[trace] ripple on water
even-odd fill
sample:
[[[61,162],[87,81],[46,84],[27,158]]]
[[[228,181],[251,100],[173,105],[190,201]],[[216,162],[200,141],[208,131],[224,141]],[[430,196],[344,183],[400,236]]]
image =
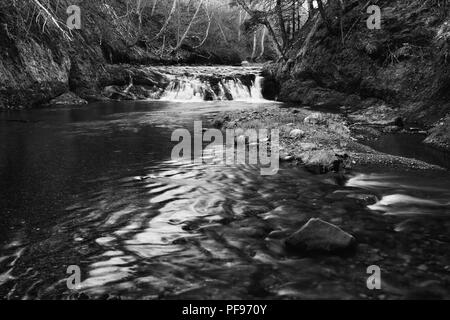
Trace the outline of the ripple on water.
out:
[[[256,166],[210,166],[166,160],[168,148],[163,142],[171,137],[163,127],[171,128],[185,126],[187,114],[190,122],[205,110],[198,111],[194,105],[172,105],[166,108],[144,104],[131,114],[126,112],[93,121],[82,121],[41,129],[51,131],[48,135],[32,134],[33,138],[44,136],[44,141],[31,140],[26,149],[33,150],[35,143],[48,153],[48,158],[33,158],[35,153],[25,153],[33,164],[48,164],[48,171],[32,177],[48,186],[44,191],[41,183],[27,191],[46,203],[42,206],[35,202],[20,208],[30,214],[25,224],[19,222],[26,215],[20,216],[11,224],[0,255],[0,297],[21,298],[39,298],[72,297],[82,291],[97,299],[105,294],[127,298],[215,298],[219,299],[266,298],[377,298],[377,294],[369,295],[365,286],[367,265],[382,263],[388,298],[400,298],[419,281],[425,288],[430,281],[436,281],[444,287],[443,292],[448,294],[448,250],[450,224],[448,209],[450,194],[449,177],[444,173],[435,174],[399,172],[354,174],[346,180],[333,175],[315,176],[298,167],[283,166],[277,175],[263,177]],[[312,257],[285,251],[283,240],[312,217],[318,217],[336,224],[354,235],[359,241],[358,251],[351,258],[338,256]],[[67,266],[76,264],[82,268],[82,289],[74,293],[68,290],[65,283]],[[54,169],[65,170],[52,158],[61,151],[67,159],[65,174],[55,174]],[[61,147],[61,141],[50,140],[59,129],[65,146],[71,146],[67,150]],[[64,200],[58,208],[54,195],[61,193]],[[71,180],[75,187],[61,192]],[[181,107],[188,112],[179,117]],[[56,208],[49,216],[46,208]],[[47,150],[47,145],[60,147]],[[120,152],[111,157],[111,150]]]

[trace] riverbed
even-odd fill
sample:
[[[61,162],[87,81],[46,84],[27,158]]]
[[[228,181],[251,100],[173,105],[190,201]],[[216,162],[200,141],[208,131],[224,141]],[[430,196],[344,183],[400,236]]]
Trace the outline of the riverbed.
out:
[[[6,299],[77,299],[81,297],[134,299],[292,299],[399,299],[407,297],[449,297],[450,279],[449,235],[450,225],[450,175],[448,171],[402,171],[385,168],[356,168],[346,176],[314,175],[299,167],[282,165],[277,175],[261,176],[258,166],[217,166],[171,161],[171,133],[178,128],[192,129],[194,120],[202,120],[206,128],[216,112],[268,106],[269,102],[216,101],[196,103],[169,101],[95,103],[85,106],[0,113],[0,297]],[[348,256],[307,256],[286,251],[282,240],[303,225],[310,217],[318,217],[339,226],[356,237],[358,244],[356,252]],[[381,266],[382,290],[369,290],[366,285],[370,265]],[[80,266],[82,283],[75,291],[67,288],[67,268],[71,265]]]

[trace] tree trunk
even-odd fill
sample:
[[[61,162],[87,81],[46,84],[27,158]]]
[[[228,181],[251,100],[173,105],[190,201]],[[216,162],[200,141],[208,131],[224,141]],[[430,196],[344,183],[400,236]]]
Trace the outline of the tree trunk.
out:
[[[239,12],[239,17],[238,32],[238,40],[240,43],[241,39],[241,29],[243,17],[242,14],[243,14],[241,9]]]
[[[205,10],[208,20],[208,25],[206,30],[204,39],[202,41],[199,45],[194,47],[194,48],[198,48],[202,46],[206,41],[209,36],[209,33],[212,22],[212,14],[209,14],[208,8],[206,6]]]
[[[308,17],[311,18],[313,14],[314,11],[313,0],[307,0],[308,4]]]
[[[322,0],[316,0],[320,14],[321,14],[322,18],[324,21],[329,32],[330,31],[331,33],[332,29],[331,23],[329,20],[327,14],[326,16],[325,8],[324,8]]]
[[[272,26],[270,22],[266,17],[263,18],[258,18],[258,22],[261,24],[265,25],[270,34],[271,38],[274,43],[277,50],[280,56],[284,59],[286,59],[284,51]],[[252,17],[254,17],[254,13],[252,9],[246,4],[245,0],[236,0],[239,5]]]
[[[265,41],[267,28],[264,25],[261,38],[261,52],[259,56],[258,57],[258,58],[262,58],[265,52]]]
[[[252,63],[254,60],[256,55],[257,47],[257,30],[254,31],[253,42],[253,48],[251,57]]]
[[[287,47],[288,43],[288,37],[287,33],[284,19],[282,9],[282,0],[276,0],[276,5],[275,9],[278,20],[278,23],[281,31],[281,35],[283,46],[282,44],[284,50]]]
[[[158,2],[158,0],[154,0],[152,9],[151,14],[151,16],[153,16],[156,8],[156,6]]]
[[[160,37],[160,36],[164,34],[176,10],[177,4],[177,0],[174,0],[172,6],[171,10],[162,28],[159,32],[155,37],[154,39],[156,39]]]
[[[319,24],[320,20],[317,14],[312,18],[316,20],[313,26],[303,44],[300,51],[298,53],[296,57],[296,59],[302,59],[308,51],[312,38],[317,31],[320,23]]]
[[[183,42],[190,31],[191,28],[193,23],[197,17],[198,14],[202,6],[204,0],[200,0],[197,9],[194,14],[194,15],[191,20],[185,31],[174,50],[175,51],[179,50]]]
[[[292,32],[291,39],[294,39],[296,31],[296,14],[297,0],[293,0],[292,5]]]
[[[177,38],[177,44],[180,40],[181,28],[181,5],[179,1],[178,0],[177,7]]]
[[[225,33],[219,20],[215,17],[215,19],[223,37],[225,42],[228,43],[228,40]]]

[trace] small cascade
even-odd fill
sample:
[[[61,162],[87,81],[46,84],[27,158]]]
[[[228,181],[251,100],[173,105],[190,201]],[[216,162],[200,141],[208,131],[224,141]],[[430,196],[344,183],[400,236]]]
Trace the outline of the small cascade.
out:
[[[205,75],[173,75],[170,83],[163,94],[160,100],[167,101],[186,101],[190,102],[201,101],[244,101],[248,102],[261,101],[265,101],[262,94],[262,82],[264,78],[258,75],[248,74],[232,76],[228,75],[222,78],[217,76]]]
[[[165,91],[165,92],[161,98],[161,100],[166,101],[204,101],[207,92],[213,93],[212,91],[208,86],[203,84],[200,80],[196,79],[186,79],[188,78],[179,80],[177,79],[171,82]]]
[[[266,100],[263,98],[262,89],[262,83],[264,79],[264,77],[257,75],[255,78],[254,84],[251,88],[251,97],[255,100]]]

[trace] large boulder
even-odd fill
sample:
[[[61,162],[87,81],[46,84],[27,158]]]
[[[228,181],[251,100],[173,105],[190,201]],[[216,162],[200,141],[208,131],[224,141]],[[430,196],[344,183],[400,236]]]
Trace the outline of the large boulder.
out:
[[[347,154],[339,154],[332,150],[314,150],[310,149],[310,150],[300,153],[300,158],[304,165],[307,170],[313,173],[320,174],[324,174],[330,172],[339,172],[349,167],[350,159]]]
[[[334,225],[317,218],[312,218],[299,230],[286,239],[285,243],[288,248],[296,251],[305,252],[322,252],[335,253],[345,251],[353,248],[356,242],[355,238],[353,236]]]

